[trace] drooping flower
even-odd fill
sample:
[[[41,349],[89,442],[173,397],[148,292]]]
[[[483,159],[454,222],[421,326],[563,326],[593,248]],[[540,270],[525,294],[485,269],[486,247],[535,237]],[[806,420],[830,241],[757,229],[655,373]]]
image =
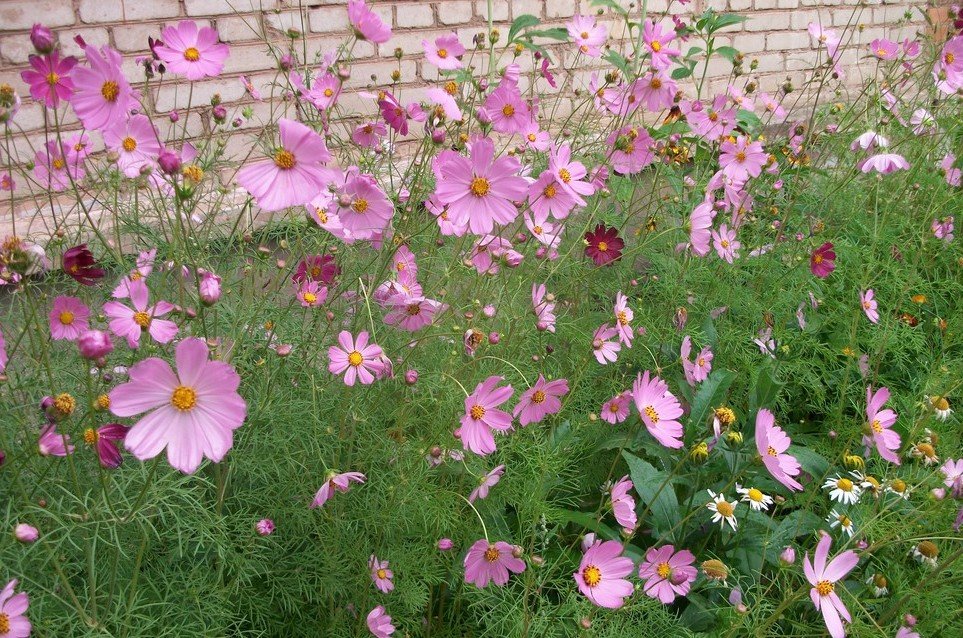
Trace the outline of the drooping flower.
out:
[[[104,141],[108,148],[118,154],[117,166],[126,177],[133,178],[139,176],[142,169],[153,165],[161,151],[161,146],[157,132],[147,116],[140,114],[131,116],[128,120],[109,125],[103,130]]]
[[[293,206],[308,204],[318,192],[327,186],[326,173],[321,165],[331,159],[331,155],[321,137],[306,125],[286,118],[281,118],[278,122],[279,133],[281,145],[273,153],[271,157],[243,167],[238,173],[236,180],[251,195],[264,211],[276,211]]]
[[[808,551],[803,560],[803,567],[806,578],[812,586],[810,593],[811,599],[817,610],[821,611],[829,633],[834,638],[843,638],[846,634],[840,617],[851,623],[851,618],[847,609],[835,592],[835,585],[847,575],[858,564],[858,555],[851,549],[835,557],[827,564],[832,538],[828,535],[823,535],[818,542],[813,562],[810,562]]]
[[[69,75],[77,62],[76,58],[69,56],[61,58],[59,52],[55,50],[46,55],[39,56],[32,54],[27,58],[32,68],[21,72],[21,77],[23,81],[30,85],[30,94],[37,101],[49,108],[56,109],[59,105],[61,100],[69,102],[73,89],[73,81]]]
[[[24,592],[13,594],[18,584],[18,579],[10,580],[0,593],[0,627],[3,631],[0,634],[3,638],[27,638],[31,635],[32,625],[25,615],[29,606],[29,596]]]
[[[899,170],[908,170],[910,166],[909,162],[901,155],[893,153],[875,154],[860,163],[860,170],[864,173],[868,173],[872,171],[885,175],[892,173]]]
[[[627,474],[613,485],[610,491],[610,496],[612,504],[613,512],[617,522],[622,526],[624,532],[628,534],[632,533],[635,529],[638,522],[635,510],[636,503],[629,491],[635,487]]]
[[[694,208],[689,219],[690,237],[690,245],[693,253],[698,256],[703,257],[709,254],[709,247],[710,241],[713,237],[713,232],[710,230],[716,213],[715,208],[711,199],[707,198]]]
[[[623,547],[619,541],[596,541],[583,555],[578,571],[573,576],[581,593],[587,597],[592,603],[600,607],[616,609],[624,605],[624,599],[632,595],[634,591],[634,585],[624,577],[633,571],[634,565],[630,558],[622,556]]]
[[[548,331],[554,333],[556,326],[556,316],[554,313],[555,303],[549,300],[545,284],[533,284],[532,291],[532,300],[533,310],[537,320],[537,327]]]
[[[344,374],[344,381],[346,385],[353,386],[357,380],[366,385],[372,384],[375,379],[375,375],[381,372],[384,366],[380,359],[384,353],[381,347],[373,343],[369,344],[369,333],[365,331],[360,332],[356,339],[347,331],[340,331],[338,338],[338,345],[330,346],[328,350],[329,358],[329,372],[338,375]]]
[[[691,348],[691,338],[687,335],[683,340],[680,352],[685,377],[690,386],[695,387],[696,384],[705,381],[708,377],[712,368],[711,363],[713,359],[714,355],[709,347],[704,347],[694,361],[690,360]]]
[[[89,328],[90,309],[79,298],[66,296],[58,296],[53,302],[49,317],[49,321],[51,336],[54,340],[75,340]]]
[[[378,44],[382,44],[390,40],[392,33],[390,27],[386,25],[376,13],[369,8],[363,0],[349,0],[347,9],[348,17],[358,39],[365,40]]]
[[[568,393],[569,389],[568,380],[560,379],[549,382],[540,374],[535,384],[523,393],[513,411],[513,416],[518,418],[521,426],[539,422],[547,416],[558,413],[561,409],[561,397]]]
[[[810,259],[810,269],[813,274],[820,278],[827,278],[835,269],[835,264],[836,254],[833,249],[833,244],[827,241],[813,252]]]
[[[679,401],[668,389],[668,384],[657,376],[650,377],[650,373],[647,369],[644,374],[639,374],[633,385],[632,396],[640,417],[651,435],[663,446],[676,449],[683,447],[683,426],[677,419],[684,413]]]
[[[572,39],[581,53],[589,57],[597,58],[601,56],[601,47],[607,41],[607,29],[602,25],[597,25],[595,17],[591,16],[575,15],[570,21],[565,24],[568,34]]]
[[[450,33],[433,39],[435,41],[423,40],[422,45],[427,61],[442,70],[455,70],[463,67],[460,57],[467,52],[455,33]]]
[[[627,392],[622,392],[605,403],[600,411],[600,418],[605,421],[614,425],[625,421],[629,415],[631,402],[631,393]]]
[[[460,421],[461,425],[454,433],[466,449],[483,456],[491,453],[497,450],[492,430],[504,432],[512,429],[512,415],[496,408],[511,398],[514,390],[511,385],[498,388],[498,384],[503,381],[503,377],[491,376],[483,382],[477,385],[474,392],[466,398],[464,404],[465,412]]]
[[[868,385],[866,392],[867,405],[866,410],[867,420],[862,441],[868,452],[870,447],[875,446],[881,457],[894,464],[900,465],[898,451],[901,445],[901,438],[899,434],[891,429],[897,419],[897,414],[891,409],[881,409],[890,396],[889,388],[883,387],[874,393]]]
[[[388,638],[396,629],[392,622],[391,616],[387,614],[385,609],[382,605],[378,605],[367,614],[366,621],[367,626],[371,634],[378,638]]]
[[[62,258],[62,266],[65,273],[81,284],[87,286],[95,285],[104,275],[106,271],[96,266],[96,260],[86,244],[80,244],[65,251]]]
[[[605,323],[596,330],[593,336],[592,346],[594,355],[598,362],[602,365],[615,362],[621,349],[622,345],[620,340],[612,340],[619,334],[617,329]]]
[[[734,533],[737,528],[738,522],[734,514],[738,501],[729,502],[723,493],[716,494],[710,489],[708,492],[712,500],[706,505],[707,509],[713,512],[711,522],[720,524],[720,528],[724,529],[727,522]]]
[[[175,350],[176,374],[167,361],[154,357],[140,361],[129,369],[130,381],[114,388],[109,395],[111,413],[121,417],[130,417],[147,412],[127,433],[124,446],[139,460],[154,458],[166,448],[168,460],[173,467],[187,474],[193,473],[205,457],[219,463],[233,446],[233,431],[242,425],[247,413],[247,404],[237,391],[241,378],[228,363],[221,361],[209,361],[208,347],[204,340],[191,337],[179,342]]]
[[[640,564],[638,572],[639,578],[644,581],[643,591],[647,596],[657,599],[664,604],[671,604],[677,596],[686,596],[690,590],[691,584],[697,577],[697,569],[692,566],[696,557],[688,550],[682,550],[676,551],[674,545],[666,545],[661,547],[652,547],[647,550],[644,561]]]
[[[477,500],[487,498],[490,489],[499,482],[505,470],[505,465],[503,464],[496,467],[484,475],[480,478],[478,486],[471,492],[468,500],[473,503]]]
[[[218,41],[218,34],[216,30],[206,26],[199,28],[195,21],[181,21],[175,26],[166,27],[161,33],[163,42],[153,47],[154,54],[164,62],[169,72],[184,76],[191,81],[201,80],[206,77],[214,77],[220,75],[225,61],[229,54],[229,46]]]
[[[619,291],[616,296],[616,300],[613,311],[616,320],[615,325],[618,332],[620,342],[628,348],[632,346],[633,329],[630,322],[634,319],[634,313],[628,305],[628,300],[626,295]]]
[[[383,593],[389,593],[394,589],[393,576],[393,572],[389,568],[389,562],[379,560],[376,556],[372,554],[369,559],[369,569],[372,580],[377,588]]]
[[[119,423],[110,423],[97,428],[87,428],[84,432],[84,440],[86,444],[94,446],[100,465],[106,469],[114,469],[122,465],[122,457],[117,444],[124,440],[130,428]]]
[[[473,584],[480,589],[486,587],[490,582],[494,582],[497,586],[504,586],[508,581],[511,573],[523,573],[526,568],[525,562],[514,556],[514,550],[513,546],[503,541],[497,541],[491,544],[487,539],[483,538],[475,542],[470,548],[464,560],[465,576],[465,581]]]
[[[330,472],[325,481],[316,493],[310,507],[313,509],[322,506],[337,492],[345,493],[349,491],[351,482],[360,483],[364,483],[366,479],[365,475],[359,472],[350,472],[342,473]]]
[[[950,488],[953,497],[958,499],[963,497],[963,458],[955,460],[947,459],[940,468],[940,472],[943,474],[945,487]]]
[[[89,130],[103,130],[116,123],[126,121],[128,112],[137,105],[137,95],[126,80],[121,66],[122,58],[119,52],[105,45],[99,51],[90,45],[84,48],[88,66],[74,66],[71,76],[74,85],[71,105],[85,128]]]
[[[790,444],[791,440],[781,428],[775,424],[775,417],[768,409],[762,408],[757,412],[755,427],[755,438],[757,450],[765,467],[775,479],[790,490],[799,491],[803,489],[801,484],[793,478],[800,474],[801,466],[795,457],[786,453]]]
[[[64,457],[74,452],[74,447],[70,442],[70,435],[58,432],[56,427],[56,423],[49,423],[42,428],[38,441],[38,448],[40,456],[51,456]]]

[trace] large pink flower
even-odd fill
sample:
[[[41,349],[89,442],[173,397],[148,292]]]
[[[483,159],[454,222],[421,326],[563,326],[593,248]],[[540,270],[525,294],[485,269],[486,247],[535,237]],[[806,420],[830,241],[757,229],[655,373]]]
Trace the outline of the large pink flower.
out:
[[[623,548],[619,541],[596,541],[583,555],[578,571],[573,576],[581,593],[597,606],[614,609],[622,606],[625,599],[634,593],[634,585],[624,577],[631,573],[634,566],[631,558],[621,556]]]
[[[70,56],[61,58],[59,52],[55,50],[44,56],[30,55],[28,59],[32,68],[21,72],[21,77],[23,81],[30,85],[30,93],[33,98],[50,108],[57,108],[61,100],[69,101],[71,97],[73,88],[73,81],[69,75],[77,62],[76,58]]]
[[[369,334],[365,330],[359,333],[357,339],[353,338],[349,331],[340,331],[338,338],[338,346],[329,346],[329,372],[338,375],[344,374],[344,381],[346,385],[353,386],[356,380],[366,385],[374,383],[375,375],[380,373],[384,367],[382,360],[384,353],[380,346],[373,343],[369,344]]]
[[[587,56],[596,58],[601,57],[601,47],[607,40],[607,30],[605,26],[596,24],[596,20],[594,16],[575,15],[565,26],[569,35],[577,46],[580,52]]]
[[[613,169],[620,174],[632,175],[639,172],[655,160],[655,154],[653,150],[654,142],[646,129],[638,126],[626,126],[611,133],[607,139]]]
[[[367,614],[366,623],[370,633],[377,638],[388,638],[396,629],[392,622],[391,616],[387,614],[385,609],[382,605],[378,605]]]
[[[159,318],[174,309],[174,305],[165,301],[159,301],[153,306],[148,306],[149,296],[148,288],[141,278],[130,282],[127,287],[133,309],[117,301],[110,301],[103,305],[104,314],[110,318],[108,328],[117,336],[126,338],[130,348],[137,348],[142,334],[145,330],[157,343],[169,343],[177,335],[178,326],[172,321]]]
[[[791,441],[782,429],[776,425],[774,415],[768,409],[762,408],[757,413],[755,428],[755,438],[757,449],[766,468],[774,478],[790,490],[801,491],[804,487],[792,477],[800,475],[801,466],[795,457],[786,453]]]
[[[121,68],[122,58],[119,52],[105,45],[99,51],[91,46],[85,47],[88,66],[75,66],[71,74],[74,86],[71,104],[78,117],[86,129],[102,130],[118,122],[126,121],[129,110],[137,106],[137,93],[130,87]]]
[[[828,631],[833,638],[843,638],[846,633],[840,617],[851,623],[851,618],[847,609],[835,592],[835,585],[847,575],[858,564],[858,555],[851,549],[835,557],[827,564],[827,560],[832,540],[828,534],[823,534],[818,543],[812,563],[807,552],[803,560],[803,567],[806,578],[812,586],[810,593],[811,599],[817,610],[821,611]]]
[[[750,177],[758,177],[761,173],[763,167],[768,161],[768,156],[763,147],[762,143],[758,141],[753,142],[745,136],[739,136],[735,142],[725,140],[721,145],[719,163],[724,175],[738,181],[744,181]]]
[[[526,568],[525,562],[513,555],[514,547],[503,541],[490,542],[483,538],[475,542],[469,550],[464,560],[465,576],[466,582],[473,583],[479,588],[485,588],[490,582],[494,582],[497,586],[504,586],[508,581],[511,573],[523,573]]]
[[[370,239],[387,227],[394,213],[393,205],[372,175],[360,172],[356,167],[351,167],[343,175],[344,179],[333,180],[336,187],[334,203],[330,209],[337,215],[343,227],[356,239]]]
[[[882,458],[897,465],[901,465],[897,452],[901,445],[901,438],[899,434],[891,429],[897,419],[897,414],[891,409],[881,409],[890,396],[890,390],[884,386],[874,393],[869,385],[866,390],[867,405],[866,410],[867,420],[862,441],[867,451],[874,445]]]
[[[75,340],[89,328],[89,320],[90,312],[87,306],[78,298],[67,296],[58,296],[53,302],[49,317],[51,336],[54,340]]]
[[[657,376],[650,377],[650,371],[645,371],[644,375],[639,374],[633,385],[632,396],[641,418],[650,434],[663,446],[671,448],[681,448],[683,444],[683,425],[677,420],[684,413],[679,401],[668,389],[667,383]]]
[[[476,138],[471,142],[470,159],[451,151],[444,151],[437,157],[435,167],[438,177],[435,193],[441,205],[446,206],[449,218],[456,225],[467,225],[473,234],[489,234],[496,223],[503,225],[513,222],[519,213],[513,202],[523,200],[528,189],[525,179],[516,175],[521,166],[517,158],[506,156],[495,158],[494,142],[488,138]]]
[[[276,211],[293,206],[307,204],[327,186],[326,173],[321,165],[330,160],[331,156],[322,138],[307,125],[282,117],[278,123],[281,146],[276,149],[271,157],[243,167],[237,174],[237,182],[253,196],[259,206],[266,211]]]
[[[426,39],[421,42],[427,61],[442,70],[454,70],[462,68],[463,64],[459,58],[467,52],[455,33],[451,33],[436,38],[433,42]]]
[[[155,46],[152,50],[166,65],[168,71],[175,74],[183,75],[189,80],[193,81],[216,76],[221,73],[224,63],[229,54],[229,47],[225,44],[219,43],[217,31],[206,26],[199,29],[194,21],[180,21],[176,27],[170,26],[162,30],[163,43]]]
[[[456,437],[460,438],[465,449],[480,455],[487,455],[497,450],[492,430],[504,432],[512,429],[512,415],[496,408],[506,402],[513,394],[513,386],[496,387],[504,379],[499,376],[492,376],[477,385],[474,392],[466,398],[464,404],[465,412],[460,421],[461,425],[454,433]]]
[[[653,547],[648,549],[645,556],[645,560],[639,567],[638,576],[645,581],[644,592],[647,596],[660,600],[663,604],[671,604],[677,596],[685,596],[689,591],[692,582],[696,579],[697,573],[696,568],[691,566],[695,559],[694,555],[688,550],[675,551],[674,545],[667,545],[657,548]]]
[[[104,141],[107,147],[118,154],[117,166],[126,177],[133,178],[139,176],[141,169],[154,163],[162,149],[156,130],[147,116],[138,114],[131,117],[127,120],[118,122],[105,128],[103,132]]]
[[[637,516],[635,511],[636,503],[629,491],[635,487],[627,474],[613,485],[610,491],[610,495],[614,514],[616,520],[622,527],[625,533],[630,534],[634,531],[637,525]]]
[[[349,0],[347,9],[349,20],[355,32],[356,37],[376,43],[385,43],[392,37],[391,28],[383,23],[380,17],[369,8],[363,0]]]
[[[561,397],[568,393],[569,387],[567,379],[560,379],[549,382],[540,374],[535,384],[521,395],[518,402],[513,411],[513,416],[520,418],[518,423],[522,426],[541,421],[545,416],[558,413],[561,409]]]
[[[19,581],[13,578],[0,592],[0,617],[6,621],[6,627],[2,638],[26,638],[30,636],[32,627],[30,622],[25,615],[29,606],[29,599],[27,594],[23,592],[14,594]]]
[[[237,391],[241,378],[228,363],[209,360],[208,345],[201,338],[186,338],[175,349],[176,374],[165,360],[153,357],[142,361],[129,368],[130,381],[113,389],[109,395],[111,413],[121,417],[129,417],[148,412],[126,433],[125,446],[137,459],[144,460],[155,457],[166,448],[168,460],[173,467],[185,473],[193,473],[205,457],[219,463],[233,446],[233,431],[242,425],[247,413],[247,405]]]

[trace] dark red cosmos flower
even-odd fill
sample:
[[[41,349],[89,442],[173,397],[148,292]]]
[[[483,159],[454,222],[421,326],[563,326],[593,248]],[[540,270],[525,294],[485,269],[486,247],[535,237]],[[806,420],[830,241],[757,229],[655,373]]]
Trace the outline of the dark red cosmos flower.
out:
[[[618,235],[618,230],[613,227],[607,227],[603,224],[599,224],[593,231],[586,233],[584,238],[587,243],[585,254],[592,259],[595,264],[599,266],[607,265],[621,257],[624,242]]]
[[[835,269],[835,265],[834,261],[836,257],[832,242],[826,242],[812,253],[810,263],[811,272],[816,276],[820,278],[826,278]]]
[[[292,278],[293,282],[300,283],[304,281],[318,281],[326,285],[330,285],[338,274],[340,274],[340,268],[336,263],[333,255],[327,254],[315,255],[308,256],[301,260],[295,273]]]
[[[105,275],[105,271],[97,266],[94,256],[85,243],[65,250],[62,259],[62,266],[65,273],[83,285],[92,286]]]

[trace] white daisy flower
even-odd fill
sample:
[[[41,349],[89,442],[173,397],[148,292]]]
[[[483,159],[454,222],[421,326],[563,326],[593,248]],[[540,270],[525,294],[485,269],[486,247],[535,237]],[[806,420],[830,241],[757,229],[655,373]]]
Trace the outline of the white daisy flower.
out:
[[[935,414],[935,418],[944,423],[949,418],[953,411],[950,407],[948,400],[942,396],[930,396],[929,400]]]
[[[851,480],[851,479],[838,476],[827,479],[823,486],[824,489],[830,490],[830,497],[832,501],[850,505],[855,504],[859,499],[863,489]]]
[[[884,489],[886,493],[894,494],[904,499],[908,500],[910,496],[911,491],[908,485],[901,479],[897,478],[889,481]]]
[[[734,512],[738,502],[728,502],[725,496],[721,493],[717,495],[711,490],[707,490],[713,501],[707,504],[706,507],[713,512],[712,523],[719,522],[722,530],[727,522],[734,532],[737,528],[737,521],[735,517]]]
[[[884,597],[889,594],[888,583],[887,578],[882,574],[877,572],[869,575],[865,581],[876,598]]]
[[[917,561],[932,568],[936,568],[938,557],[938,548],[936,544],[931,541],[924,540],[914,547],[911,554]]]
[[[834,528],[838,527],[852,539],[854,532],[853,521],[845,514],[838,513],[836,510],[832,510],[826,520],[830,524],[830,528]]]
[[[878,497],[883,488],[879,481],[873,476],[857,471],[850,472],[851,475],[862,490],[871,492],[873,496]]]
[[[769,507],[774,503],[773,498],[756,488],[743,488],[737,484],[736,491],[742,496],[741,501],[748,503],[750,507],[753,511],[768,511]]]

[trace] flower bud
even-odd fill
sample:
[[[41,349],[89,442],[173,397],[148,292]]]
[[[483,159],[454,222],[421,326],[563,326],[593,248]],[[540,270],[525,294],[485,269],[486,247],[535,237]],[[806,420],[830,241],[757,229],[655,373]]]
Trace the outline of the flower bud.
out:
[[[179,172],[181,167],[181,161],[177,154],[169,150],[164,149],[158,156],[158,164],[163,172],[168,175],[173,175]]]
[[[452,540],[448,538],[443,538],[437,541],[437,548],[441,551],[448,551],[450,550],[455,546]]]
[[[102,331],[96,330],[89,330],[81,334],[77,341],[78,348],[82,357],[91,360],[96,360],[104,357],[111,353],[113,349],[113,344],[108,334]]]
[[[37,52],[41,54],[48,54],[53,50],[55,43],[55,36],[49,28],[39,23],[35,23],[32,28],[30,34],[30,40]]]
[[[701,565],[702,571],[709,580],[724,581],[728,578],[729,573],[729,569],[722,561],[715,559],[711,559],[703,562]],[[674,582],[674,584],[680,584],[686,580],[685,575],[682,573],[682,579],[678,582]]]
[[[796,557],[795,549],[791,546],[787,546],[781,553],[779,557],[780,562],[784,565],[787,566],[794,564]]]
[[[268,536],[272,534],[275,530],[275,523],[270,519],[265,518],[258,521],[255,526],[256,532],[261,536]]]
[[[26,544],[30,544],[38,540],[39,536],[38,530],[34,527],[28,524],[21,523],[17,525],[14,530],[14,537],[20,542]]]
[[[500,334],[494,331],[489,333],[488,337],[488,341],[490,345],[497,345],[500,341]]]
[[[404,380],[406,384],[410,385],[414,385],[418,381],[419,375],[418,371],[414,369],[407,369],[404,374]]]
[[[198,274],[200,278],[198,285],[200,301],[209,306],[215,304],[219,299],[221,295],[221,278],[212,272],[204,270],[199,270]]]

